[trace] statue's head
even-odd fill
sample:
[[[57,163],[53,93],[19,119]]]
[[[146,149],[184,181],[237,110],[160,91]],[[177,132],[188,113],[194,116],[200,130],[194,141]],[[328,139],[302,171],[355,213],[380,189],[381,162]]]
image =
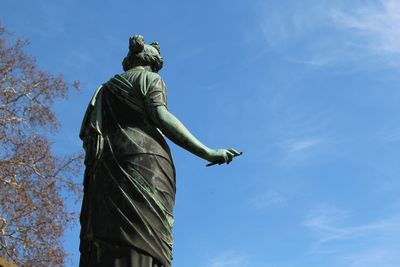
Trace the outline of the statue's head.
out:
[[[163,59],[160,54],[160,45],[156,42],[152,43],[148,45],[144,43],[144,37],[140,35],[136,35],[129,38],[129,51],[127,55],[124,59],[122,63],[124,71],[126,71],[134,67],[139,66],[150,66],[154,72],[158,72],[162,68],[163,64]]]

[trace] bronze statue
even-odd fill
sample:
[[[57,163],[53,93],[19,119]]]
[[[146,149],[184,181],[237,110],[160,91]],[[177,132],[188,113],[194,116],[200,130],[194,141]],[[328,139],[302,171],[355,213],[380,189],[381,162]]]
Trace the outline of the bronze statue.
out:
[[[141,35],[129,38],[129,52],[122,62],[124,73],[116,75],[98,88],[90,102],[84,117],[80,134],[86,153],[85,161],[84,194],[80,220],[81,224],[80,267],[102,266],[107,267],[170,267],[172,258],[172,238],[173,208],[175,196],[175,171],[170,150],[163,137],[167,136],[170,140],[194,154],[212,163],[228,163],[240,153],[233,149],[210,149],[197,140],[176,117],[167,110],[166,87],[161,77],[156,73],[163,67],[163,60],[160,54],[159,43],[145,44]]]

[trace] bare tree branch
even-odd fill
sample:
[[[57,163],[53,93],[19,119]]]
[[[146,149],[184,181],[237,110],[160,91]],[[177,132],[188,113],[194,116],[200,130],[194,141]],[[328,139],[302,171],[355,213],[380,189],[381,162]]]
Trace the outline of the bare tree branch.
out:
[[[80,187],[73,179],[80,173],[82,154],[59,157],[51,151],[51,143],[46,132],[58,130],[59,123],[53,110],[53,106],[55,99],[66,98],[71,87],[78,88],[79,82],[73,82],[72,86],[66,83],[61,76],[54,76],[37,68],[35,60],[22,50],[29,42],[18,39],[13,43],[9,44],[11,37],[4,28],[0,23],[0,257],[15,263],[19,266],[64,266],[66,256],[61,239],[65,229],[71,221],[76,220],[76,214],[67,210],[63,198],[67,195],[79,198]]]

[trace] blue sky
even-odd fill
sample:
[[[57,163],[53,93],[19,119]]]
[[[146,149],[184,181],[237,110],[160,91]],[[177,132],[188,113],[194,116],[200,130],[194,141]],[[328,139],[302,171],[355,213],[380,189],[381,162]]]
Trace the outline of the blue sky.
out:
[[[159,41],[166,64],[160,73],[168,86],[169,108],[201,140],[210,147],[235,147],[245,154],[228,166],[205,167],[206,163],[171,143],[177,170],[177,191],[174,233],[174,267],[215,267],[400,267],[400,82],[400,0],[360,1],[356,0],[250,1],[219,0],[187,1],[46,1],[10,0],[1,4],[0,21],[18,36],[29,38],[32,43],[27,50],[36,57],[41,67],[54,73],[63,73],[68,80],[79,79],[83,86],[82,93],[72,95],[67,101],[57,103],[56,109],[63,127],[54,139],[54,149],[59,153],[72,153],[81,149],[78,133],[84,110],[95,88],[121,70],[121,62],[127,51],[129,35],[142,34],[147,42]],[[75,263],[66,266],[77,266],[79,225],[66,232],[65,245]],[[80,210],[71,201],[70,208]]]

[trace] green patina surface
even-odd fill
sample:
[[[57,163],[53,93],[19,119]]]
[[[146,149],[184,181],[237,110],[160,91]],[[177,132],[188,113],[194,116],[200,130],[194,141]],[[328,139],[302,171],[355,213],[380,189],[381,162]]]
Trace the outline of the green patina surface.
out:
[[[80,133],[86,153],[85,163],[86,167],[84,181],[84,197],[81,214],[81,257],[80,266],[133,266],[138,267],[171,266],[172,258],[172,237],[173,209],[175,198],[175,170],[170,150],[164,139],[163,135],[190,152],[214,164],[228,163],[240,153],[233,149],[212,149],[199,142],[175,116],[168,111],[166,86],[158,72],[163,67],[163,60],[160,54],[159,43],[145,44],[143,36],[134,36],[129,39],[129,51],[123,62],[124,73],[116,75],[97,89],[92,98],[85,114]]]

